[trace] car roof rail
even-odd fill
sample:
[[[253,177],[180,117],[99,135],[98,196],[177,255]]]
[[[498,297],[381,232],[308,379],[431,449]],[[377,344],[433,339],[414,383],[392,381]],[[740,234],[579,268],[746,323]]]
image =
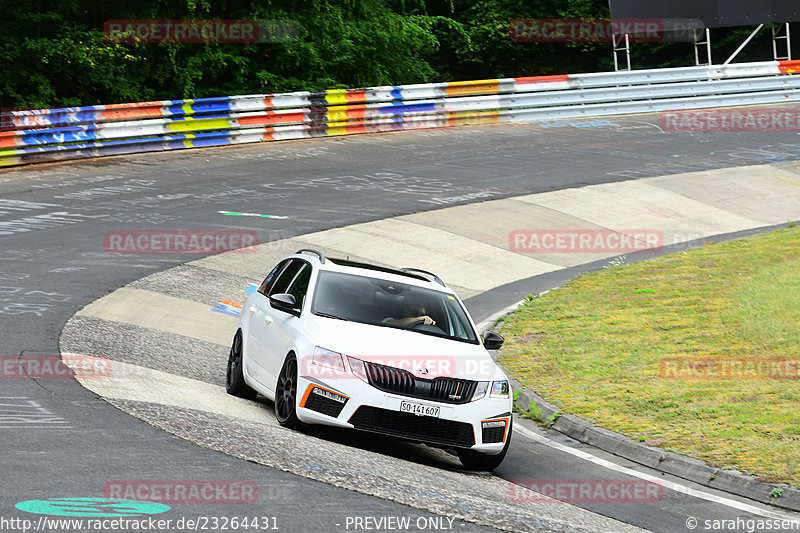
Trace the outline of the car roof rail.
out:
[[[294,253],[297,253],[295,254],[307,253],[311,253],[316,255],[319,257],[321,264],[325,264],[326,260],[326,258],[323,253],[315,249],[303,248]]]
[[[439,277],[431,272],[417,268],[406,267],[408,268],[401,268],[400,270],[404,272],[416,272],[428,275],[432,277],[434,281],[435,281],[446,288],[446,284]]]

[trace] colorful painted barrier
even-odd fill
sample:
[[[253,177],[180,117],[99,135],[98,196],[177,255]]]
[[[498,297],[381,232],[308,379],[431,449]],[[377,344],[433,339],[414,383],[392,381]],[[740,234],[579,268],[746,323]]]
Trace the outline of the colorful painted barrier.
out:
[[[643,112],[783,102],[800,99],[800,65],[800,61],[773,61],[715,66],[514,78],[264,95],[254,95],[18,111],[8,112],[2,122],[5,131],[0,131],[0,166],[156,151],[338,135],[497,122],[530,121]]]

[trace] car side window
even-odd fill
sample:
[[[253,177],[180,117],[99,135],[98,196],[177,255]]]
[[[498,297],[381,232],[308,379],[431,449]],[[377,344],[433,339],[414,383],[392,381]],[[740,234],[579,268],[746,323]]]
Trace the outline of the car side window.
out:
[[[269,290],[275,281],[277,276],[286,265],[289,261],[287,260],[279,262],[267,276],[259,287],[258,292],[265,295],[269,295]]]
[[[287,292],[293,295],[298,307],[302,308],[304,300],[308,290],[312,269],[309,264],[305,263],[304,264],[295,276]]]
[[[276,294],[287,293],[291,284],[294,280],[296,276],[306,263],[298,259],[292,259],[286,267],[281,271],[276,280],[268,292],[269,296]]]

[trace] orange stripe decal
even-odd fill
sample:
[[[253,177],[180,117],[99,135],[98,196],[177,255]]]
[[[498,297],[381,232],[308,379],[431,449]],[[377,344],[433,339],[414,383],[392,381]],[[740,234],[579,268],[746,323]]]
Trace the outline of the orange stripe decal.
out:
[[[505,443],[508,433],[509,422],[509,418],[497,418],[495,419],[491,419],[483,420],[482,423],[485,422],[502,421],[505,423],[504,434],[502,442]]]
[[[302,398],[300,403],[300,407],[304,407],[309,395],[310,395],[311,390],[317,385],[311,384],[307,387],[307,388]]]

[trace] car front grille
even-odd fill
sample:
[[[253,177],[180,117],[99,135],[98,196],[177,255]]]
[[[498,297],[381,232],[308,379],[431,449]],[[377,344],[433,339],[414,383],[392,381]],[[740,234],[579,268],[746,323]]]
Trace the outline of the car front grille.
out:
[[[360,406],[348,421],[357,429],[390,435],[433,444],[446,445],[466,448],[471,447],[476,443],[472,426],[467,423],[453,421],[367,406]]]
[[[377,364],[369,362],[365,362],[369,384],[382,391],[421,399],[425,399],[445,403],[462,404],[470,401],[478,385],[476,381],[448,378],[435,378],[430,380],[416,377],[408,371],[392,367]]]

